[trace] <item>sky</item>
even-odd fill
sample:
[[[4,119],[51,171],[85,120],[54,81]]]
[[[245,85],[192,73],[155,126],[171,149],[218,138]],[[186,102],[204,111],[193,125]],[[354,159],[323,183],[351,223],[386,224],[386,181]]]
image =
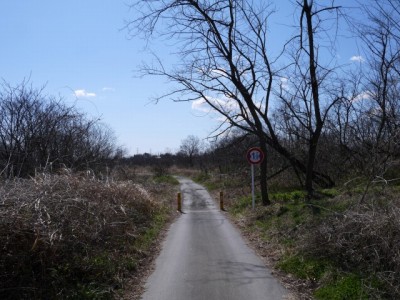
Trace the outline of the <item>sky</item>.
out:
[[[125,148],[130,155],[145,152],[155,154],[177,151],[183,139],[192,134],[206,140],[218,126],[218,118],[198,109],[189,102],[175,103],[167,99],[156,104],[150,99],[169,91],[172,87],[162,79],[152,77],[136,78],[135,71],[142,61],[147,61],[152,57],[145,50],[146,42],[139,38],[129,38],[127,31],[123,29],[126,20],[132,19],[133,15],[125,1],[115,0],[71,0],[67,1],[39,0],[32,1],[20,0],[4,1],[0,1],[0,78],[13,85],[29,78],[31,84],[35,87],[45,86],[45,94],[62,97],[67,104],[73,105],[93,118],[98,118],[113,129],[117,138],[117,143]],[[279,14],[275,21],[282,30],[292,30],[284,24],[284,19],[291,16],[291,0],[280,0]],[[348,62],[359,54],[352,48],[344,47],[339,51],[344,62]],[[152,45],[160,52],[170,53],[174,51],[161,43]],[[279,38],[279,33],[274,38]]]

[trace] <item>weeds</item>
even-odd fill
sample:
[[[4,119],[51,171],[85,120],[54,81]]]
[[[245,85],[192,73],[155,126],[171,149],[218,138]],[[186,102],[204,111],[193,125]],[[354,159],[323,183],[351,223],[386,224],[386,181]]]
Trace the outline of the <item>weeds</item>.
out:
[[[122,288],[126,277],[138,267],[150,244],[166,220],[168,212],[162,201],[156,201],[154,197],[159,192],[155,186],[146,187],[129,181],[106,183],[84,177],[43,175],[29,180],[20,180],[0,183],[0,239],[2,247],[0,249],[0,299],[7,299],[113,299],[116,290]]]
[[[306,196],[306,192],[304,191],[296,190],[296,191],[281,193],[273,193],[270,197],[272,201],[292,202],[299,202],[300,200],[304,200]]]
[[[270,260],[278,262],[277,266],[285,272],[291,274],[307,283],[300,284],[294,280],[293,286],[297,286],[304,293],[304,286],[315,291],[314,298],[319,299],[400,299],[400,249],[400,204],[398,186],[373,187],[366,195],[362,203],[360,199],[365,190],[360,184],[353,188],[348,185],[342,191],[336,188],[316,191],[317,199],[307,201],[305,192],[288,188],[282,192],[274,188],[274,193],[270,193],[271,205],[265,207],[258,204],[255,210],[251,210],[251,198],[249,190],[243,195],[244,186],[229,189],[226,194],[232,194],[230,204],[226,206],[229,212],[234,216],[246,235],[250,235],[252,240],[258,241],[256,247],[276,254]],[[313,207],[318,208],[318,215],[313,212]],[[213,177],[209,176],[207,182],[212,181]]]
[[[163,175],[159,176],[155,176],[154,178],[154,181],[159,184],[163,184],[164,183],[172,185],[179,185],[179,181],[177,179],[170,175]]]
[[[329,284],[322,287],[316,290],[314,294],[315,298],[323,300],[326,299],[336,300],[359,299],[361,300],[366,299],[371,299],[368,295],[363,285],[363,281],[358,275],[352,274],[346,274],[334,280]]]
[[[250,206],[251,206],[252,201],[252,197],[250,196],[242,196],[236,201],[230,209],[231,212],[235,215],[241,214],[242,213]]]
[[[319,281],[323,276],[331,271],[332,267],[329,262],[299,255],[294,255],[288,257],[284,259],[279,263],[278,263],[277,267],[283,270],[288,273],[294,274],[296,276],[301,279],[305,279],[313,281]]]
[[[362,205],[356,204],[342,214],[330,215],[313,230],[306,238],[303,250],[315,256],[328,259],[345,271],[355,270],[369,281],[373,278],[381,282],[380,286],[385,290],[385,296],[393,299],[400,298],[400,264],[400,251],[398,245],[400,245],[400,203],[397,195],[390,192],[369,194],[368,202]],[[370,294],[381,298],[381,290],[370,290]]]

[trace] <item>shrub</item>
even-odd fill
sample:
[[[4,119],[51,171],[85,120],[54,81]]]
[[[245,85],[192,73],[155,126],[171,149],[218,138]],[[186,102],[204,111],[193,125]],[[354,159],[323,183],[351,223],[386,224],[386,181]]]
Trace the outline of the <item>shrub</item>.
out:
[[[0,187],[0,269],[0,299],[47,299],[64,298],[87,299],[108,299],[113,297],[113,291],[123,285],[123,279],[131,270],[136,268],[136,262],[145,254],[138,250],[138,241],[143,234],[151,229],[155,220],[163,211],[163,206],[154,201],[144,187],[130,182],[106,184],[96,180],[71,176],[44,176],[29,180],[22,180],[4,183]]]
[[[370,194],[368,203],[360,204],[341,214],[333,214],[327,217],[309,236],[304,245],[304,251],[312,255],[332,261],[344,271],[356,271],[368,279],[382,283],[379,288],[385,297],[392,299],[400,298],[400,254],[400,201],[396,195],[387,192]],[[382,297],[381,292],[373,288],[368,287],[374,297]]]

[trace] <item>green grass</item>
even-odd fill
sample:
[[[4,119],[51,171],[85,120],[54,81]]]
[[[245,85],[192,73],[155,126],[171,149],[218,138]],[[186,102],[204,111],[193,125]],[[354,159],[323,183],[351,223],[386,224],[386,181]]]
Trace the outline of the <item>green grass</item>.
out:
[[[252,207],[252,196],[250,195],[248,196],[244,196],[240,197],[237,201],[236,200],[233,204],[229,209],[229,211],[235,215],[238,215],[243,213],[250,209],[251,211]],[[256,194],[255,197],[255,203],[257,204],[261,202],[261,196],[258,194]]]
[[[319,191],[322,199],[312,200],[315,204],[329,209],[323,212],[318,216],[313,215],[312,211],[305,201],[306,195],[304,191],[299,190],[271,193],[270,198],[273,204],[265,207],[258,205],[254,213],[251,209],[251,196],[243,196],[238,198],[230,210],[233,215],[243,215],[252,218],[247,230],[257,231],[262,239],[277,243],[289,253],[293,253],[292,249],[296,249],[298,240],[296,232],[299,226],[307,226],[312,220],[316,221],[324,218],[324,214],[331,212],[330,208],[343,210],[347,205],[333,199],[340,193],[335,189]],[[329,261],[306,256],[296,250],[297,254],[288,256],[284,258],[278,263],[277,267],[283,271],[291,274],[297,278],[314,282],[322,285],[315,295],[316,299],[364,299],[362,296],[364,292],[362,288],[360,278],[356,276],[343,277],[338,278],[334,275],[339,272],[335,266]],[[359,296],[359,298],[347,298],[355,295]]]
[[[270,199],[273,201],[278,202],[276,201],[283,202],[298,202],[305,199],[306,195],[306,192],[301,190],[294,190],[296,191],[286,192],[277,192],[270,195]]]
[[[196,182],[200,183],[204,183],[210,180],[211,178],[211,177],[208,173],[202,172],[198,174],[192,179]]]
[[[156,176],[154,177],[154,181],[157,183],[164,183],[174,185],[179,185],[179,181],[174,177],[170,175],[162,175],[160,176]]]
[[[214,180],[208,173],[206,173],[203,172],[198,174],[193,178],[192,177],[193,181],[194,181],[205,186],[208,189],[206,190],[212,191],[220,189],[221,190],[223,186],[224,186],[222,182]]]
[[[221,189],[221,185],[217,183],[209,182],[204,182],[203,185],[208,189],[206,190],[212,191],[219,190]]]
[[[109,287],[112,286],[116,287],[121,284],[115,281],[105,282],[105,284],[100,284],[97,280],[98,277],[103,278],[114,278],[117,273],[121,274],[132,272],[137,270],[139,265],[139,260],[141,256],[150,251],[152,244],[157,237],[164,226],[167,219],[167,211],[160,210],[154,217],[151,224],[142,232],[131,246],[131,254],[117,257],[113,257],[112,253],[105,251],[93,257],[84,264],[91,268],[90,274],[92,274],[93,278],[87,277],[74,289],[71,288],[71,299],[103,299],[105,300],[114,298],[114,291]]]
[[[331,198],[333,198],[341,194],[340,193],[336,188],[333,188],[329,189],[323,189],[318,192],[325,196]]]
[[[290,273],[301,279],[305,279],[309,280],[316,281],[320,280],[324,275],[331,272],[332,268],[329,262],[312,258],[308,258],[298,254],[296,255],[290,256],[278,263],[277,267],[288,273]]]
[[[367,294],[363,287],[362,280],[358,275],[352,274],[347,274],[340,277],[333,281],[328,284],[324,285],[315,291],[314,295],[316,299],[327,300],[353,300],[370,299]]]
[[[141,233],[139,237],[136,240],[134,245],[137,250],[145,252],[149,250],[150,247],[164,226],[167,219],[167,215],[166,211],[159,211],[156,216],[154,216],[151,226]]]

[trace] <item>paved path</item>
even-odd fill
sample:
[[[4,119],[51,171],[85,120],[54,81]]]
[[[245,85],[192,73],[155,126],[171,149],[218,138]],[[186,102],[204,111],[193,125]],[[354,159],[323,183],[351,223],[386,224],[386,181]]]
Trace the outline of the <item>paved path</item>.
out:
[[[172,224],[160,254],[156,261],[155,271],[149,278],[146,284],[146,292],[142,295],[143,300],[256,300],[266,299],[270,300],[283,299],[288,292],[275,280],[258,256],[247,246],[238,232],[218,209],[207,191],[201,186],[188,179],[178,177],[181,185],[184,212],[174,224]]]

